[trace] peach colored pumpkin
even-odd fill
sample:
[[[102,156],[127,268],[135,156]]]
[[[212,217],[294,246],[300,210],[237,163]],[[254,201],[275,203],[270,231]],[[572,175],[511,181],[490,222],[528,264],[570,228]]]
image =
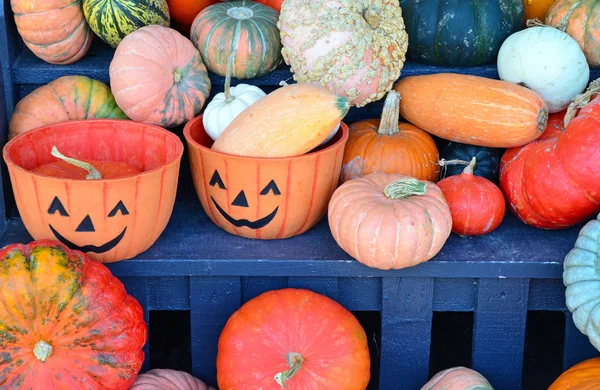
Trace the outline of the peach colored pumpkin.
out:
[[[441,191],[435,184],[396,174],[375,173],[345,183],[336,190],[331,199],[328,214],[331,233],[340,247],[358,261],[370,267],[382,269],[399,269],[412,266],[429,260],[439,252],[451,233],[452,219],[449,207]]]
[[[398,0],[370,0],[366,1],[346,0],[287,0],[282,3],[280,18],[278,25],[281,31],[282,53],[285,62],[290,65],[296,81],[318,83],[349,99],[353,105],[360,107],[382,98],[392,87],[393,82],[397,80],[403,67],[408,44],[408,39]]]
[[[172,127],[183,124],[200,112],[210,92],[211,83],[199,53],[189,40],[173,29],[156,25],[140,28],[123,39],[116,50],[114,57],[110,65],[111,86],[116,102],[129,118],[135,121],[158,125],[164,127]]]
[[[93,34],[86,21],[82,9],[81,0],[11,0],[11,6],[18,31],[27,47],[39,58],[49,63],[56,64],[70,64],[82,58],[87,52],[92,42]]]
[[[154,369],[138,376],[137,380],[129,390],[216,390],[213,388],[208,386],[204,383],[186,372],[167,369]]]
[[[491,384],[479,373],[471,369],[463,367],[455,367],[440,372],[437,374],[420,389],[423,390],[493,390]]]

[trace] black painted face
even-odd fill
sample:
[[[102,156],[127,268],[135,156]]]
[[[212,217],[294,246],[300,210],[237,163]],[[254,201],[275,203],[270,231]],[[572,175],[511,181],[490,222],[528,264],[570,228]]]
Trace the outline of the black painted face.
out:
[[[127,228],[126,226],[120,234],[111,240],[99,246],[89,245],[79,246],[70,241],[61,234],[49,223],[49,228],[58,240],[72,249],[87,253],[85,252],[99,253],[97,254],[108,252],[119,244],[125,235]],[[69,217],[69,215],[61,201],[55,196],[47,212],[51,215],[58,213],[61,217]],[[95,232],[95,228],[89,215],[86,215],[75,231],[76,232],[86,233]],[[129,213],[122,201],[119,201],[117,205],[108,213],[107,217],[111,218],[116,217],[119,212],[123,215],[128,215]]]
[[[264,217],[254,221],[250,221],[246,219],[236,219],[232,217],[217,203],[215,199],[211,195],[211,199],[216,208],[225,219],[235,227],[247,227],[251,229],[259,229],[264,227],[270,223],[275,217],[278,211],[279,207],[278,205],[271,213]],[[248,208],[249,206],[244,190],[241,190],[230,205],[238,207]],[[261,197],[272,193],[277,196],[281,195],[281,193],[273,179],[260,192]],[[209,183],[210,186],[216,186],[223,190],[228,190],[216,169]]]

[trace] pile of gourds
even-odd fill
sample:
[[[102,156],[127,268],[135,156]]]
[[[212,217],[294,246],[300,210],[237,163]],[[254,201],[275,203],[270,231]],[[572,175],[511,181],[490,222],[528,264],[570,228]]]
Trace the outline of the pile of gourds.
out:
[[[115,244],[98,256],[100,246],[78,246],[51,227],[38,230],[23,222],[35,238],[57,239],[104,262],[127,259],[150,247],[167,224],[174,199],[182,147],[162,134],[154,143],[173,143],[167,152],[150,145],[152,158],[162,155],[149,169],[132,155],[130,163],[102,158],[69,158],[47,143],[40,147],[44,127],[80,120],[101,119],[89,126],[109,126],[102,120],[115,119],[146,126],[145,135],[157,126],[170,129],[184,125],[194,180],[203,208],[215,223],[232,234],[259,239],[287,238],[310,229],[327,212],[332,236],[342,249],[364,265],[382,269],[401,269],[429,260],[439,252],[452,232],[461,236],[489,234],[501,224],[508,206],[526,225],[556,230],[584,222],[600,211],[600,104],[598,80],[588,86],[590,67],[600,66],[600,28],[590,18],[595,1],[548,0],[544,1],[494,0],[462,4],[432,0],[319,0],[207,1],[165,0],[95,0],[38,2],[11,0],[16,24],[25,44],[39,59],[62,66],[84,58],[95,35],[116,49],[110,67],[110,86],[83,76],[65,76],[35,90],[18,103],[11,118],[5,155],[21,215],[27,202],[19,201],[20,171],[13,162],[24,161],[29,175],[66,179],[57,188],[69,195],[71,180],[103,180],[103,217],[137,214],[116,197],[106,210],[110,180],[130,180],[137,200],[142,176],[154,180],[147,188],[161,188],[157,202],[162,228],[147,232],[148,238],[129,252]],[[142,360],[146,333],[141,308],[104,266],[54,241],[6,247],[0,254],[0,288],[12,303],[0,309],[13,323],[0,322],[0,386],[34,386],[35,375],[75,386],[89,376],[102,388],[208,388],[190,375],[162,370],[146,373],[133,385]],[[336,302],[308,291],[288,289],[266,293],[249,302],[231,317],[221,335],[217,365],[222,390],[247,386],[310,388],[321,382],[337,389],[365,389],[369,381],[370,360],[364,331],[353,316]],[[588,223],[564,264],[567,301],[576,325],[600,350],[600,318],[597,309],[600,276],[595,261],[600,253],[600,221]],[[449,67],[482,65],[497,61],[500,80],[446,73],[399,78],[407,57],[418,62]],[[437,374],[423,389],[492,388],[483,376],[462,367]],[[284,84],[269,94],[249,84],[231,85],[231,80],[266,76],[284,62],[290,66],[297,84]],[[350,124],[341,122],[352,107],[360,107],[385,98],[381,117]],[[277,200],[263,217],[258,205],[250,214],[232,215],[221,201],[243,208],[262,196]],[[70,210],[57,195],[49,194],[47,213],[68,217]],[[211,90],[209,72],[225,77],[225,89],[206,104]],[[336,356],[319,365],[327,344],[338,344]],[[576,374],[566,373],[551,388],[564,389]],[[89,215],[78,226],[78,232],[95,231]],[[330,323],[330,330],[313,329],[315,323]],[[301,189],[298,199],[289,194],[293,185]],[[111,155],[123,155],[126,144]],[[77,143],[76,128],[68,135]]]

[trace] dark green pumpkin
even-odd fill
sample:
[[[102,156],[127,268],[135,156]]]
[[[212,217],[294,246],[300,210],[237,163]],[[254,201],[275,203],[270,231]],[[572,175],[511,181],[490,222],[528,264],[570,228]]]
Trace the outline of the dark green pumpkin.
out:
[[[83,0],[82,8],[86,19],[89,25],[96,35],[113,47],[117,47],[123,38],[134,31],[142,27],[149,25],[159,25],[168,27],[170,23],[170,18],[168,5],[166,0]]]
[[[409,37],[408,57],[418,62],[444,66],[473,66],[491,63],[496,59],[500,46],[507,37],[513,33],[522,29],[524,24],[524,9],[523,0],[400,0],[407,32]]]
[[[498,182],[498,178],[500,162],[503,153],[503,149],[483,147],[453,142],[448,142],[441,150],[441,158],[447,162],[440,170],[441,179],[451,176],[461,174],[473,157],[477,158],[474,171],[474,175],[483,177],[493,182]],[[457,160],[461,162],[452,162]]]

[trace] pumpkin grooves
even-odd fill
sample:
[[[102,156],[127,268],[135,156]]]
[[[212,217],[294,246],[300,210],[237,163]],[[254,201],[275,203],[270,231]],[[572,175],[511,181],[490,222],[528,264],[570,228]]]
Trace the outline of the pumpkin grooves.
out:
[[[41,361],[44,362],[52,355],[53,351],[53,349],[51,345],[45,341],[44,340],[40,340],[40,341],[36,343],[34,347],[33,352],[36,358]]]
[[[276,374],[274,378],[277,383],[284,389],[288,389],[286,382],[292,378],[301,368],[303,364],[304,360],[303,356],[301,354],[294,352],[289,352],[288,355],[288,364],[290,368],[289,370]]]
[[[392,200],[406,198],[411,196],[420,195],[425,195],[427,188],[426,183],[413,178],[401,178],[389,184],[385,187],[384,192],[385,196]]]
[[[399,107],[401,96],[398,92],[391,90],[388,94],[385,101],[379,126],[377,132],[378,135],[382,136],[386,135],[391,136],[400,132],[398,124],[399,122]]]
[[[102,179],[101,173],[92,165],[88,163],[72,158],[67,157],[60,153],[56,147],[57,146],[53,146],[51,153],[51,155],[61,160],[78,167],[84,169],[90,173],[86,176],[86,180],[98,180]]]

